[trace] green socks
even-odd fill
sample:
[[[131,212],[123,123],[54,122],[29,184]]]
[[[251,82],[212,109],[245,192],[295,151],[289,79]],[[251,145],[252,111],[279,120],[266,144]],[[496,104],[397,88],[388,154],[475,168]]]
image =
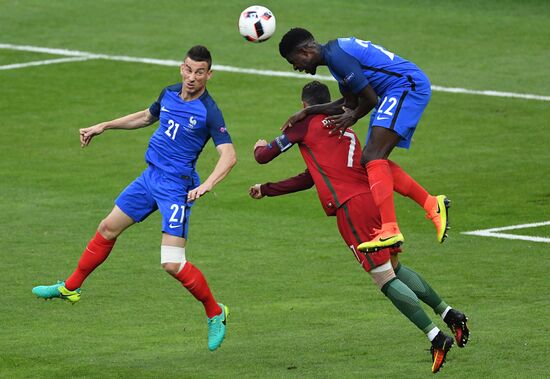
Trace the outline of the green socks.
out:
[[[417,273],[411,269],[399,263],[394,271],[398,279],[411,289],[418,297],[421,300],[433,309],[435,313],[441,315],[448,306],[424,279]]]
[[[400,280],[397,277],[385,283],[381,290],[385,296],[389,298],[398,310],[403,314],[421,330],[425,333],[427,333],[431,330],[436,327],[433,323],[420,304],[418,298],[412,290]]]

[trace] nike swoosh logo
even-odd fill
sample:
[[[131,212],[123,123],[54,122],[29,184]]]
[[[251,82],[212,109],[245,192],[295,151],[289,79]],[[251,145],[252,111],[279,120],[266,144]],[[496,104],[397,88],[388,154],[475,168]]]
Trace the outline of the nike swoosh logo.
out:
[[[170,112],[168,109],[163,106],[161,107],[161,111]]]
[[[387,120],[390,118],[388,117],[379,117],[379,116],[375,119],[378,120]]]
[[[389,237],[387,238],[380,238],[379,241],[384,242],[389,240],[393,238],[394,237]]]
[[[175,225],[169,224],[169,228],[174,229],[179,227],[182,225]]]

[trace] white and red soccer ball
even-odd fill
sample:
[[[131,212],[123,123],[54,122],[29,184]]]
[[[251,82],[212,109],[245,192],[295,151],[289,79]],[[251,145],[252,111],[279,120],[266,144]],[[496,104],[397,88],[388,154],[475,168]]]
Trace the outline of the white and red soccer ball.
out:
[[[270,38],[275,31],[276,25],[276,21],[274,15],[268,8],[259,5],[255,5],[247,8],[241,13],[238,24],[240,33],[246,40],[253,42],[263,42]]]

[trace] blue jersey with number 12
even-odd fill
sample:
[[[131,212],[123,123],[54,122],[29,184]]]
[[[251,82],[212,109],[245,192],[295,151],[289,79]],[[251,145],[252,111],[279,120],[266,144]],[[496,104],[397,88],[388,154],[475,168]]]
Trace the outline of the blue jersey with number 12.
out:
[[[379,97],[383,97],[386,92],[399,87],[407,87],[419,92],[429,91],[430,83],[425,74],[413,63],[369,41],[365,41],[350,37],[330,41],[322,47],[323,57],[331,73],[338,82],[342,93],[351,92],[356,94],[370,84]]]

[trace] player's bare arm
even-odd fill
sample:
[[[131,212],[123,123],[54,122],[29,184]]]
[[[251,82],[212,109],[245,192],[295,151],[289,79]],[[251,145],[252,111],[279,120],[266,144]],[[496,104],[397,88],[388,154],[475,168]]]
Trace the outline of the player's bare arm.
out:
[[[334,115],[342,113],[342,106],[347,103],[345,98],[343,97],[339,99],[330,103],[314,105],[306,107],[297,112],[288,119],[283,125],[281,129],[283,131],[288,128],[291,127],[298,122],[308,116],[314,114],[321,114]]]
[[[81,147],[86,147],[91,142],[92,138],[102,133],[108,129],[128,129],[126,130],[136,129],[148,126],[159,120],[150,113],[149,109],[144,110],[109,121],[100,123],[86,128],[79,129]]]
[[[189,191],[188,196],[188,201],[194,201],[213,189],[214,186],[226,177],[236,163],[237,159],[235,150],[233,144],[229,143],[217,145],[216,148],[220,156],[214,169],[207,179],[203,183],[193,190]]]
[[[357,101],[357,105],[354,108],[349,101],[346,105],[350,104],[351,105],[342,107],[343,112],[327,117],[328,125],[334,127],[334,130],[339,130],[343,133],[348,128],[356,123],[361,118],[367,114],[375,107],[378,102],[378,97],[371,86],[369,85],[362,89],[356,97]]]

